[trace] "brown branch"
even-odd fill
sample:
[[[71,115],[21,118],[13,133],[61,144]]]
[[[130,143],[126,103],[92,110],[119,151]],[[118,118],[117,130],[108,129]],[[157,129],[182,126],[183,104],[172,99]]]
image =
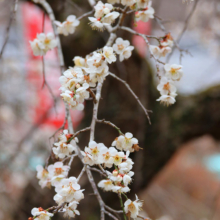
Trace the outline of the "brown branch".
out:
[[[94,103],[96,104],[97,102],[96,97],[93,91],[89,88],[86,90],[89,91],[89,92],[92,97]]]
[[[89,127],[85,127],[87,128],[82,129],[75,133],[74,132],[73,136],[66,142],[69,143],[77,136],[81,133],[92,129]]]
[[[126,81],[123,80],[114,74],[113,73],[109,73],[109,75],[110,75],[125,85],[132,95],[136,100],[143,110],[148,119],[150,125],[151,123],[150,118],[148,112],[152,112],[151,110],[147,110],[143,105],[140,100],[137,96],[133,91],[129,85],[128,85]]]
[[[0,55],[0,59],[1,59],[5,48],[9,38],[9,34],[12,23],[15,18],[16,12],[17,10],[18,0],[14,0],[12,14],[11,12],[9,23],[6,29],[6,37],[1,50]]]
[[[94,9],[90,11],[85,13],[77,18],[79,20],[84,19],[82,18],[86,17],[94,12],[95,10]]]
[[[89,168],[90,170],[100,173],[102,176],[107,177],[106,173],[104,173],[100,170],[96,168],[90,167]]]
[[[189,24],[189,22],[191,18],[195,11],[198,4],[199,0],[195,0],[195,2],[191,11],[187,17],[184,23],[185,24],[175,43],[174,44],[173,49],[172,47],[172,52],[168,55],[167,60],[168,63],[170,59],[173,54],[173,53],[176,47],[178,49],[180,48],[178,47],[177,46],[182,38],[185,32],[186,31]],[[181,63],[181,59],[182,55],[181,53],[180,61]],[[189,53],[188,50],[187,53]]]
[[[101,119],[103,120],[96,120],[96,122],[106,124],[116,129],[119,133],[119,134],[123,134],[120,129],[121,128],[119,128],[111,122],[109,121],[105,121],[105,119]]]

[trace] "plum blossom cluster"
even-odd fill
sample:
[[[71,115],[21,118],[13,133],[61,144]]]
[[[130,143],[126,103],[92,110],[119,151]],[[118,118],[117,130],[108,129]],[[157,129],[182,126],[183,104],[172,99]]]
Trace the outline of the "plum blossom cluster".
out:
[[[32,41],[30,41],[30,45],[32,49],[34,55],[37,56],[42,56],[46,54],[47,52],[48,51],[56,47],[57,46],[57,42],[52,33],[45,34],[43,33],[39,33],[41,34],[37,34],[37,38],[36,38]]]
[[[151,19],[155,18],[154,17],[154,14],[155,12],[152,6],[151,7],[152,3],[152,2],[148,0],[137,0],[137,6],[138,10],[135,14],[135,17],[137,21],[141,21],[140,20],[144,22],[148,22],[150,18]]]
[[[95,8],[95,12],[94,17],[89,17],[88,19],[90,20],[90,24],[93,29],[101,30],[105,29],[106,26],[110,26],[111,24],[115,22],[115,21],[119,16],[120,15],[119,12],[113,11],[113,5],[111,4],[105,3],[105,4],[101,1],[100,1],[93,7]]]
[[[59,80],[61,84],[60,91],[61,89],[61,95],[64,101],[68,103],[72,109],[83,110],[84,108],[84,101],[90,97],[90,93],[92,93],[90,87],[95,87],[98,82],[100,83],[104,81],[107,75],[109,75],[109,69],[108,65],[116,61],[116,53],[118,54],[121,60],[128,59],[131,55],[131,51],[135,48],[130,45],[129,41],[125,41],[119,37],[115,44],[111,47],[106,46],[99,50],[92,53],[88,55],[84,58],[78,56],[73,59],[75,66],[70,68],[63,73],[63,76],[60,77]]]
[[[75,32],[75,28],[79,25],[80,22],[79,21],[76,17],[75,15],[69,15],[65,21],[61,23],[60,21],[55,21],[55,23],[57,26],[57,30],[59,34],[64,34],[62,35],[66,36],[70,34],[73,34]]]
[[[181,65],[173,64],[165,64],[164,68],[165,72],[165,76],[163,76],[160,80],[160,82],[157,88],[161,95],[159,99],[156,100],[159,101],[165,104],[166,105],[174,104],[176,100],[175,99],[176,95],[177,96],[176,92],[177,90],[173,82],[175,81],[179,81],[181,78],[183,74],[182,66]]]
[[[84,198],[83,191],[78,183],[78,181],[75,177],[71,177],[67,178],[70,169],[70,165],[65,165],[60,161],[50,165],[46,168],[44,168],[40,165],[37,166],[37,177],[42,188],[46,187],[55,186],[56,196],[55,194],[54,199],[59,206],[63,203],[63,207],[60,211],[64,212],[64,216],[69,217],[73,217],[80,214],[77,208],[79,201]],[[70,135],[67,130],[64,130],[62,134],[58,138],[59,142],[55,143],[53,149],[52,147],[53,152],[58,159],[62,159],[70,155],[74,151],[76,151],[76,143],[78,142],[77,138],[73,138],[71,133]],[[53,216],[41,208],[34,208],[32,214],[35,218],[39,216],[39,220],[43,219],[47,220],[47,216]]]
[[[63,210],[65,218],[66,217],[75,217],[75,215],[79,215],[80,214],[78,210],[77,211],[77,207],[81,199],[82,200],[84,197],[83,190],[81,190],[81,186],[78,183],[76,178],[74,177],[68,177],[70,178],[66,178],[62,179],[59,185],[55,187],[56,194],[54,197],[54,199],[59,206],[62,204],[65,204]]]
[[[130,191],[128,185],[131,183],[132,179],[131,177],[135,174],[131,171],[134,164],[132,160],[129,156],[130,152],[134,152],[134,150],[139,150],[138,144],[138,140],[130,133],[126,133],[125,135],[121,135],[113,141],[112,146],[116,146],[108,148],[102,143],[97,143],[94,141],[89,142],[89,146],[85,147],[84,151],[81,152],[84,157],[83,162],[91,166],[96,165],[100,165],[106,168],[112,168],[114,165],[114,170],[111,172],[105,169],[105,173],[108,178],[100,181],[98,185],[101,188],[106,191],[111,191],[117,193],[125,193]],[[123,152],[126,151],[126,154]],[[119,149],[120,151],[116,150]]]
[[[36,168],[37,172],[37,177],[39,180],[39,184],[42,188],[47,187],[53,186],[55,187],[59,185],[62,179],[66,178],[68,174],[70,167],[66,165],[65,165],[61,162],[57,162],[55,163],[50,165],[46,168],[42,168],[44,167],[42,165],[38,165]]]
[[[53,214],[47,211],[40,207],[38,208],[33,208],[31,211],[32,216],[33,214],[33,219],[32,217],[28,218],[31,220],[35,219],[36,220],[50,220],[51,218],[52,216],[53,218]]]
[[[77,150],[76,145],[78,142],[78,137],[72,138],[73,135],[68,133],[68,130],[64,130],[62,134],[59,135],[58,140],[60,140],[56,143],[54,143],[52,150],[55,156],[59,159],[63,159],[67,156],[69,156],[73,153],[72,152]]]
[[[159,46],[152,45],[151,44],[149,48],[152,54],[157,58],[165,57],[167,54],[171,53],[172,49],[170,48],[172,48],[174,43],[173,44],[173,39],[170,33],[169,33],[165,35],[159,43]]]

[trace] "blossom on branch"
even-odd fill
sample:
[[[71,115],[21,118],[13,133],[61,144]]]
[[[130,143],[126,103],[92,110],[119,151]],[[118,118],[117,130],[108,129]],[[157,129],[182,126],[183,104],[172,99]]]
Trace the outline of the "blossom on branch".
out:
[[[183,73],[182,66],[180,65],[174,64],[170,65],[172,64],[166,64],[164,67],[164,68],[166,72],[165,76],[173,80],[174,81],[179,81],[182,77]]]
[[[131,53],[134,48],[133,46],[130,46],[130,42],[128,40],[124,40],[121,38],[117,38],[114,45],[113,46],[114,51],[119,55],[119,59],[121,62],[125,59],[128,59],[131,55]]]
[[[138,219],[137,218],[139,214],[139,210],[140,211],[143,205],[143,202],[138,199],[137,194],[136,196],[136,200],[134,201],[129,200],[131,199],[126,200],[126,202],[124,204],[124,209],[126,214],[130,217],[134,219]]]
[[[66,20],[62,23],[58,21],[55,21],[55,23],[58,27],[57,30],[59,34],[64,34],[62,35],[66,36],[70,34],[73,34],[75,31],[75,29],[79,24],[80,23],[78,19],[77,20],[75,15],[69,15]]]
[[[41,56],[46,54],[47,52],[48,51],[56,47],[57,46],[57,42],[55,38],[54,40],[54,35],[51,33],[46,34],[46,35],[43,33],[39,34],[37,34],[37,38],[32,41],[30,41],[30,44],[33,51],[33,54],[36,56]]]
[[[136,12],[135,15],[136,20],[138,21],[140,20],[144,22],[148,22],[150,20],[148,19],[153,19],[154,17],[154,12],[155,12],[153,8],[151,6],[152,2],[150,1],[146,7],[145,7],[141,10]],[[142,5],[143,7],[146,3],[146,2],[140,1],[139,3],[140,7]]]
[[[41,208],[34,208],[31,210],[31,214],[32,214],[35,220],[50,220],[53,215],[53,214],[47,211],[40,207]]]

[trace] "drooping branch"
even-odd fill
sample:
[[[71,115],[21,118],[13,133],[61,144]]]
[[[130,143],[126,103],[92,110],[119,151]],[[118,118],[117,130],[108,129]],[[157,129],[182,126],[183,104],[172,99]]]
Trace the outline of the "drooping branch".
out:
[[[128,85],[126,81],[123,80],[114,74],[112,73],[110,73],[110,75],[125,85],[129,91],[136,100],[141,107],[144,111],[146,116],[147,116],[149,123],[150,125],[151,123],[151,122],[148,112],[152,112],[151,110],[147,110],[143,105],[140,100],[137,96],[133,91],[129,85]]]
[[[0,52],[0,59],[1,59],[5,48],[9,38],[9,34],[12,23],[14,21],[18,5],[18,0],[14,0],[13,5],[13,9],[11,14],[10,17],[9,23],[6,30],[6,35],[5,40],[3,44],[2,48]]]

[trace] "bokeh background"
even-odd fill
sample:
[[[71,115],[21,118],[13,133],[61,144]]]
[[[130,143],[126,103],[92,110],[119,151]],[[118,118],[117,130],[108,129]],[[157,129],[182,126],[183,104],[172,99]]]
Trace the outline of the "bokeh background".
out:
[[[186,25],[187,18],[193,10],[193,14],[188,21],[187,29],[182,36],[179,43],[180,48],[187,49],[189,53],[175,49],[170,59],[170,63],[179,63],[181,59],[184,70],[184,76],[178,84],[177,103],[169,107],[163,106],[156,101],[160,94],[156,89],[157,83],[154,62],[150,59],[147,48],[142,40],[120,30],[118,36],[130,40],[136,49],[129,60],[111,65],[110,70],[127,82],[138,96],[146,108],[152,110],[151,119],[153,125],[149,125],[144,113],[123,85],[108,76],[105,82],[99,109],[99,119],[105,119],[113,122],[124,132],[132,132],[139,140],[142,150],[133,154],[135,177],[131,187],[130,198],[134,198],[135,193],[144,201],[143,214],[147,215],[153,219],[164,220],[220,220],[220,214],[220,73],[220,2],[216,0],[196,0],[184,3],[180,0],[153,0],[153,6],[160,21],[176,40]],[[43,165],[51,150],[52,145],[56,137],[48,138],[62,125],[65,115],[63,103],[59,96],[59,84],[58,80],[60,73],[56,50],[48,52],[45,58],[46,72],[46,79],[53,92],[53,98],[47,87],[42,87],[43,78],[42,74],[42,58],[33,56],[30,48],[29,41],[34,39],[37,33],[42,32],[44,13],[41,8],[28,1],[19,1],[18,9],[9,33],[9,39],[0,62],[0,220],[21,220],[29,218],[32,207],[41,207],[45,208],[55,205],[53,199],[54,189],[41,189],[36,178],[35,166],[39,164]],[[74,34],[67,37],[61,36],[62,45],[66,67],[73,66],[73,56],[84,56],[98,48],[103,47],[108,36],[107,32],[92,31],[88,23],[88,19],[84,18]],[[62,21],[71,14],[78,16],[91,9],[86,0],[48,0],[54,11],[57,20]],[[86,189],[85,193],[86,199],[81,201],[79,208],[81,215],[76,219],[85,219],[92,220],[99,219],[99,207],[85,176],[81,180],[81,186]],[[13,0],[0,0],[0,49],[4,43],[11,14]],[[92,101],[86,101],[84,112],[71,111],[71,116],[76,130],[90,125],[92,109]],[[108,147],[118,134],[114,129],[105,125],[98,124],[96,128],[96,141],[105,143]],[[165,35],[157,21],[153,20],[147,23],[140,23],[134,28],[139,32],[161,36]],[[119,202],[115,194],[100,192],[107,203],[118,210]],[[76,158],[72,166],[71,175],[78,175],[81,164]],[[83,149],[88,143],[88,132],[79,137],[79,146]],[[53,31],[49,20],[46,16],[45,25],[45,32]],[[135,22],[132,17],[125,20],[125,25],[133,27]],[[64,219],[63,215],[56,215],[53,219]],[[94,174],[97,182],[101,179],[98,174]]]

